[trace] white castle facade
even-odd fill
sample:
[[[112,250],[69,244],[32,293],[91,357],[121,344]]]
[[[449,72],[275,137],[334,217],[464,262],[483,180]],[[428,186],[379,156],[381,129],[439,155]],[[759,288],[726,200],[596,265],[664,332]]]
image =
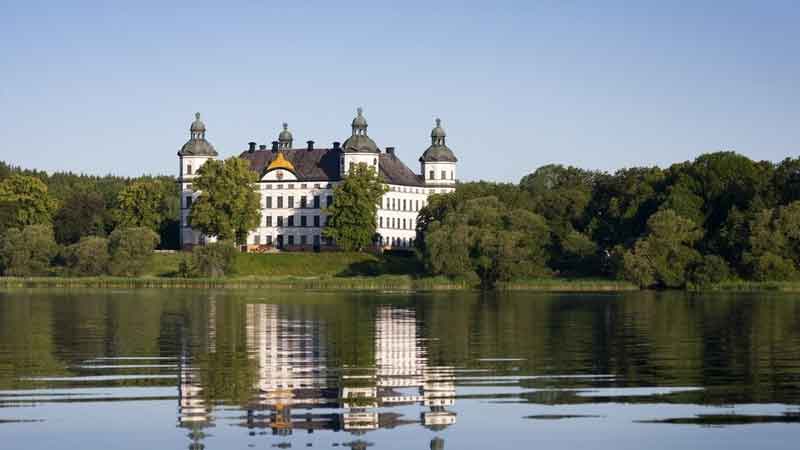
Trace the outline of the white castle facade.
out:
[[[249,162],[250,168],[259,175],[255,188],[260,196],[261,222],[247,237],[247,245],[281,249],[316,249],[334,244],[321,236],[327,220],[325,209],[335,201],[333,194],[335,186],[341,182],[355,164],[364,164],[377,170],[388,189],[379,206],[376,219],[379,244],[385,248],[407,248],[412,246],[415,238],[418,213],[431,194],[452,192],[455,188],[457,158],[445,143],[446,134],[438,118],[430,135],[432,144],[420,156],[420,174],[415,173],[398,158],[394,147],[387,147],[382,151],[367,133],[368,124],[360,108],[351,124],[351,136],[342,143],[334,142],[330,148],[317,148],[309,139],[305,148],[295,148],[293,136],[286,123],[270,148],[250,142],[248,148],[238,156]],[[206,128],[198,113],[190,128],[190,140],[178,151],[179,165],[178,181],[181,187],[181,243],[185,248],[215,239],[191,228],[188,221],[191,208],[199,193],[192,189],[192,182],[199,168],[207,161],[218,157],[218,153],[206,138]]]

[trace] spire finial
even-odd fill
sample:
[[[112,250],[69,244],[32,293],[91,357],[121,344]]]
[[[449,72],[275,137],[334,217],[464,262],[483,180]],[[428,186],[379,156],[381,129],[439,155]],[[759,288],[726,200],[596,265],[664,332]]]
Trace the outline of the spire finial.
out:
[[[435,120],[436,126],[439,127],[441,126],[441,119],[437,117]]]
[[[200,112],[196,112],[195,115],[196,120],[199,120],[201,116]]]
[[[357,110],[357,114],[358,116],[362,116],[363,112],[363,108],[362,107],[358,107]]]
[[[282,126],[284,131],[288,129],[288,124],[287,122],[283,122]]]

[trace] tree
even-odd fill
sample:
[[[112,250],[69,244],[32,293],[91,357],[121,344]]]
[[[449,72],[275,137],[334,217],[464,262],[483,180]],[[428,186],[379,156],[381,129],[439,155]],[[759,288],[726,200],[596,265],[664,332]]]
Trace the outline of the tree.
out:
[[[220,241],[196,248],[192,251],[191,258],[187,261],[182,276],[188,276],[220,277],[234,273],[237,252],[235,247],[232,242],[224,241]]]
[[[798,273],[797,268],[800,263],[800,201],[796,201],[786,206],[774,209],[762,210],[750,224],[749,249],[743,257],[750,270],[750,275],[759,280],[771,280],[780,281],[798,279]]]
[[[85,276],[96,276],[101,275],[107,272],[109,268],[110,257],[108,248],[109,246],[109,240],[102,237],[92,236],[88,236],[80,239],[78,243],[71,245],[65,249],[64,254],[65,264],[72,275]]]
[[[432,273],[452,276],[473,273],[479,277],[483,288],[492,288],[500,281],[507,281],[516,276],[533,276],[550,274],[546,265],[547,255],[546,248],[550,241],[550,233],[545,219],[529,211],[509,209],[494,196],[469,200],[460,206],[445,213],[442,218],[433,220],[426,229],[424,258],[426,265]]]
[[[349,172],[341,184],[336,186],[333,193],[334,203],[324,211],[329,215],[326,227],[323,231],[323,235],[334,240],[341,249],[349,251],[361,250],[367,247],[373,242],[377,228],[376,217],[377,209],[383,195],[387,190],[376,170],[364,164],[356,164]]]
[[[53,228],[49,225],[29,225],[21,230],[14,228],[7,230],[0,240],[0,268],[5,276],[26,276],[47,275],[52,260],[59,250],[53,235]]]
[[[143,227],[158,231],[164,218],[163,211],[163,192],[159,183],[153,180],[140,180],[133,182],[127,186],[118,194],[116,207],[113,212],[117,227],[129,228],[134,227]]]
[[[224,161],[208,160],[197,172],[197,176],[193,182],[193,186],[200,194],[192,207],[189,219],[191,226],[210,236],[215,236],[221,240],[233,240],[240,245],[246,242],[247,233],[258,225],[261,219],[259,195],[254,190],[253,186],[257,179],[256,173],[249,168],[248,162],[238,158],[230,158]]]
[[[637,241],[633,249],[624,254],[624,276],[629,280],[638,284],[643,287],[660,286],[671,288],[683,287],[686,283],[688,268],[699,259],[699,254],[693,247],[694,243],[702,237],[702,231],[690,220],[680,216],[672,210],[663,210],[653,215],[648,221],[648,233],[646,237]]]
[[[111,275],[130,276],[136,276],[141,275],[144,271],[152,253],[158,243],[158,235],[148,228],[139,227],[133,228],[119,228],[113,231],[109,238],[110,265],[109,267]]]
[[[11,228],[22,228],[28,225],[47,224],[51,223],[51,215],[55,207],[54,201],[49,197],[47,187],[40,179],[30,176],[14,174],[0,182],[0,230]]]
[[[83,236],[104,236],[110,219],[102,194],[86,187],[82,187],[72,191],[64,201],[56,212],[53,221],[56,239],[61,244],[76,244]]]

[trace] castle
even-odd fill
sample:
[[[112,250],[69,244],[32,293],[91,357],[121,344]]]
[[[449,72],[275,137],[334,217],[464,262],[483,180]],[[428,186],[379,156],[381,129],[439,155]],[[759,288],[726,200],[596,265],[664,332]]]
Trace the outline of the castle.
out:
[[[333,190],[357,163],[376,168],[388,189],[381,200],[377,213],[377,243],[385,248],[409,248],[415,239],[418,211],[426,205],[429,194],[452,192],[455,188],[457,158],[445,142],[446,134],[438,118],[430,134],[431,144],[420,156],[420,174],[415,173],[398,158],[394,147],[386,147],[383,152],[367,132],[368,124],[360,107],[351,124],[351,135],[343,143],[333,142],[331,148],[317,148],[310,139],[305,147],[295,148],[293,136],[286,123],[270,147],[252,142],[238,157],[249,162],[250,168],[259,175],[255,187],[260,197],[261,219],[259,226],[248,233],[247,245],[281,249],[317,249],[335,244],[321,236],[327,220],[325,209],[334,202]],[[206,138],[206,127],[197,112],[195,121],[190,125],[190,138],[177,153],[180,165],[178,179],[181,189],[181,245],[185,247],[202,244],[213,238],[191,228],[188,220],[193,202],[199,194],[191,188],[198,169],[206,162],[219,156],[214,147]]]

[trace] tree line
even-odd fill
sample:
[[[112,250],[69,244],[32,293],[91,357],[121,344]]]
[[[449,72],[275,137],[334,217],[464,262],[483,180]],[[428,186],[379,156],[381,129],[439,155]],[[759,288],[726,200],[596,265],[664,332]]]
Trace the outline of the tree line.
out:
[[[173,177],[150,177],[128,178],[113,176],[94,176],[26,170],[0,162],[0,272],[5,275],[28,276],[51,274],[55,272],[74,275],[138,275],[154,248],[179,248],[179,189]]]
[[[647,288],[678,288],[702,286],[726,280],[791,281],[800,279],[800,159],[787,158],[779,163],[752,160],[735,152],[716,152],[665,168],[643,167],[618,170],[613,174],[557,165],[543,166],[514,184],[478,182],[460,184],[454,193],[434,196],[420,214],[417,245],[430,272],[449,275],[476,274],[486,287],[512,278],[536,276],[611,277],[625,279]]]
[[[486,288],[511,279],[538,277],[610,277],[629,280],[645,288],[679,288],[708,285],[726,280],[800,281],[800,159],[788,158],[781,162],[755,161],[734,152],[716,152],[663,169],[656,167],[629,168],[610,173],[556,165],[543,166],[515,183],[470,182],[458,184],[454,193],[434,195],[420,212],[415,245],[429,275],[474,276]],[[174,177],[119,178],[29,171],[0,164],[0,229],[5,250],[0,250],[0,270],[9,275],[10,250],[40,241],[39,236],[50,233],[54,247],[42,243],[45,256],[66,267],[80,267],[79,258],[105,249],[109,259],[104,271],[114,271],[113,258],[123,236],[136,236],[140,244],[177,249],[179,238],[179,188]],[[201,168],[194,183],[202,191],[188,220],[197,229],[240,244],[260,219],[258,196],[250,186],[257,178],[237,157],[222,161],[211,161]],[[326,234],[345,250],[364,250],[375,241],[377,204],[385,189],[377,175],[366,170],[356,170],[336,187]],[[222,274],[227,270],[213,263],[223,255],[227,266],[233,258],[227,248],[211,248],[180,269],[180,273]],[[43,271],[41,264],[31,263],[30,273]],[[141,230],[128,234],[119,230]]]

